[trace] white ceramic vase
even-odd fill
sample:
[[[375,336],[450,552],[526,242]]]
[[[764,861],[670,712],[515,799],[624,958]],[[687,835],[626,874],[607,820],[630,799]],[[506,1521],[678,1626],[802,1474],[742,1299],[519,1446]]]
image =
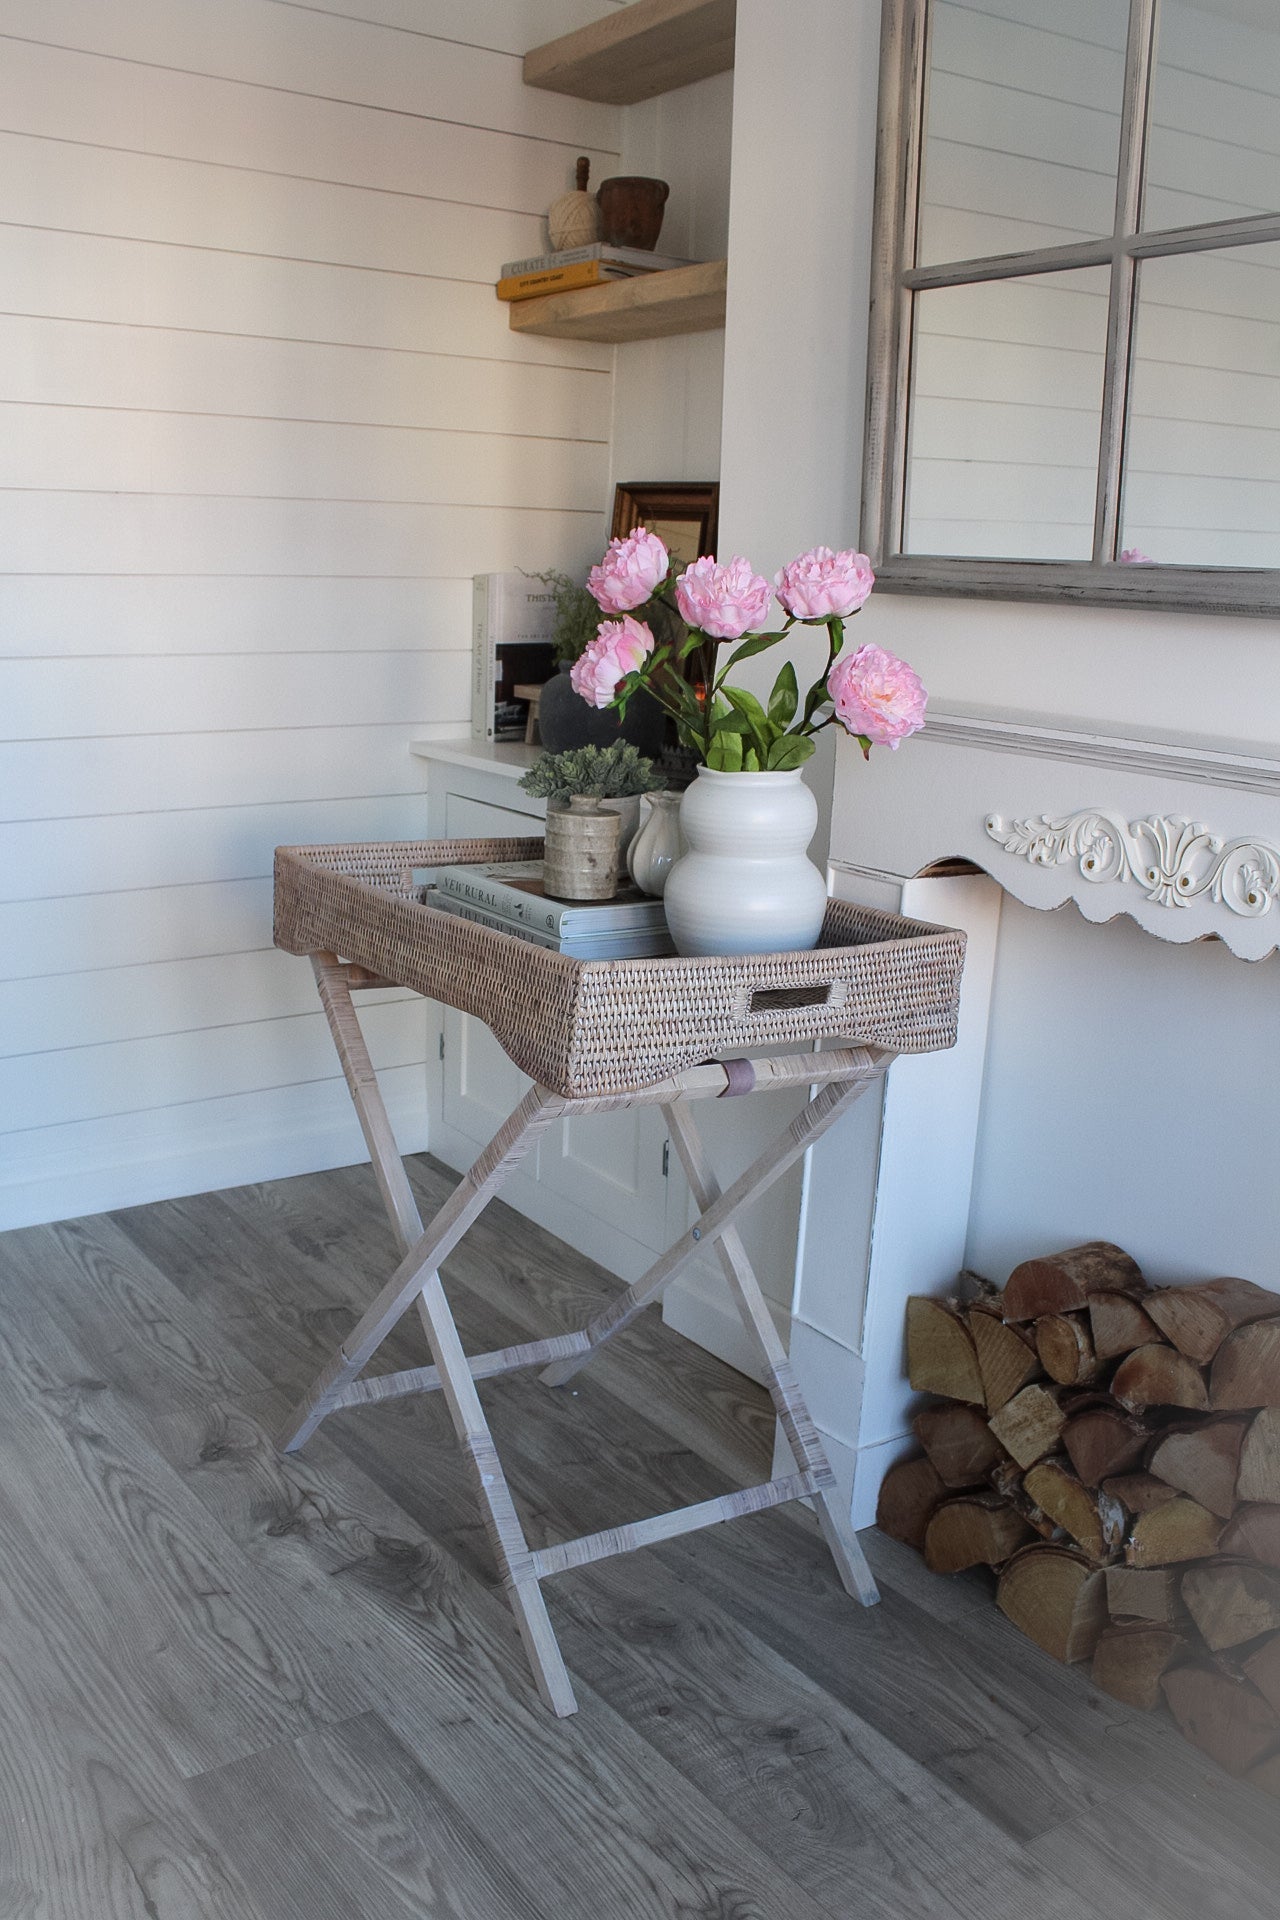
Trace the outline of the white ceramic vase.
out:
[[[644,823],[632,842],[627,858],[628,870],[634,883],[646,894],[656,897],[663,896],[671,868],[684,849],[679,820],[680,794],[659,790],[648,796],[649,810]]]
[[[682,797],[680,825],[688,850],[672,867],[664,895],[666,918],[678,952],[687,955],[737,954],[813,948],[818,938],[826,906],[825,878],[805,855],[817,825],[817,805],[798,771],[729,773],[698,767],[698,777]]]

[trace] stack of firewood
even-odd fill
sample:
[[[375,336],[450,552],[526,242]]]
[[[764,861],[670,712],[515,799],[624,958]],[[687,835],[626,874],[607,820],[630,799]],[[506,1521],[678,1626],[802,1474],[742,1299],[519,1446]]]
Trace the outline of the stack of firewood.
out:
[[[918,1548],[937,1573],[987,1566],[998,1570],[996,1603],[1035,1642],[1064,1662],[1091,1661],[1095,1683],[1138,1708],[1166,1703],[1184,1734],[1231,1771],[1280,1796],[1280,1295],[1237,1278],[1149,1290],[1134,1260],[1110,1243],[1096,1242],[1016,1267],[1002,1293],[969,1275],[970,1299],[912,1298],[908,1310],[908,1369],[912,1387],[938,1396],[914,1420],[923,1455],[897,1464],[883,1482],[877,1521],[885,1532]]]

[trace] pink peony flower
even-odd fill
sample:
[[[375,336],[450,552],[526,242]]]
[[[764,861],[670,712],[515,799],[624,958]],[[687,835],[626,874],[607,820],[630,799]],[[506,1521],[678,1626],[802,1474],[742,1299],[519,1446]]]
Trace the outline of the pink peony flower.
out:
[[[1121,551],[1119,558],[1120,563],[1130,565],[1150,565],[1155,564],[1152,558],[1137,548],[1129,548]]]
[[[738,639],[751,630],[765,627],[773,594],[767,581],[753,573],[747,560],[738,555],[722,565],[709,556],[696,559],[676,580],[676,598],[680,613],[688,624],[718,639]]]
[[[777,598],[785,609],[798,620],[823,620],[834,616],[843,618],[856,612],[868,597],[874,584],[874,575],[868,557],[848,549],[835,552],[824,546],[818,546],[792,561],[775,576]]]
[[[574,689],[585,701],[599,709],[606,708],[613,699],[620,681],[628,674],[639,668],[654,648],[654,638],[648,626],[627,615],[621,621],[600,623],[596,636],[572,667],[570,677]]]
[[[601,562],[590,570],[587,588],[603,610],[612,613],[627,613],[646,602],[665,578],[669,567],[669,553],[662,541],[643,527],[638,527],[625,537],[612,539]]]
[[[837,660],[827,680],[827,688],[835,706],[836,714],[850,734],[896,749],[901,740],[923,727],[928,694],[911,666],[875,645],[867,645]]]

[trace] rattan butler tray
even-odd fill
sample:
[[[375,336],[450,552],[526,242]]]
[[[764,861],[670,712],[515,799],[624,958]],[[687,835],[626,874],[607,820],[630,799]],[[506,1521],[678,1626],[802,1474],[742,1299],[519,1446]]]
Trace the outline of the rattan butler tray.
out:
[[[728,957],[580,961],[444,912],[432,904],[432,870],[450,864],[539,858],[540,838],[279,848],[275,868],[275,941],[287,951],[308,957],[403,1260],[316,1381],[281,1437],[286,1451],[300,1447],[330,1411],[393,1396],[442,1390],[472,1475],[486,1529],[541,1697],[559,1715],[577,1705],[539,1588],[542,1579],[575,1566],[788,1501],[810,1497],[845,1588],[866,1604],[878,1596],[822,1447],[736,1227],[741,1211],[771,1187],[900,1054],[933,1051],[955,1043],[964,934],[842,903],[829,903],[819,945],[811,951]],[[697,1505],[536,1550],[525,1539],[476,1389],[475,1380],[538,1365],[548,1385],[562,1385],[708,1246],[713,1246],[738,1311],[763,1352],[768,1389],[797,1471]],[[563,1118],[638,1105],[661,1105],[699,1209],[699,1221],[583,1329],[475,1357],[464,1354],[439,1276],[439,1267],[543,1130]],[[353,989],[401,985],[482,1019],[533,1086],[424,1230],[351,1000]],[[722,1193],[689,1110],[696,1099],[745,1095],[784,1085],[818,1090],[783,1133]],[[402,1316],[416,1305],[435,1364],[363,1379],[362,1372]]]

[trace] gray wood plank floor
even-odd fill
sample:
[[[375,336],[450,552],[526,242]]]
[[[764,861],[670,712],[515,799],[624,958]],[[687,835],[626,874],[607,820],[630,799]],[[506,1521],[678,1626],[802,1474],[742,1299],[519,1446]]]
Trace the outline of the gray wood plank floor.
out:
[[[899,1920],[1274,1920],[1280,1855],[1275,1804],[1225,1778],[1160,1719],[1130,1712],[1043,1656],[1004,1622],[977,1576],[938,1581],[904,1548],[864,1535],[885,1599],[865,1614],[844,1596],[808,1515],[777,1511],[560,1577],[545,1589],[582,1707],[558,1723],[535,1700],[438,1396],[360,1408],[332,1417],[298,1457],[278,1456],[275,1427],[396,1262],[369,1170],[354,1168],[7,1234],[0,1249],[0,1920],[412,1920]],[[530,1536],[541,1545],[768,1476],[773,1421],[762,1391],[667,1330],[651,1311],[563,1393],[518,1375],[482,1389]],[[496,1204],[444,1270],[464,1342],[487,1349],[580,1324],[614,1286],[593,1264]],[[451,1177],[425,1157],[409,1163],[424,1208],[439,1203]],[[421,1335],[405,1322],[378,1368],[422,1363]]]

